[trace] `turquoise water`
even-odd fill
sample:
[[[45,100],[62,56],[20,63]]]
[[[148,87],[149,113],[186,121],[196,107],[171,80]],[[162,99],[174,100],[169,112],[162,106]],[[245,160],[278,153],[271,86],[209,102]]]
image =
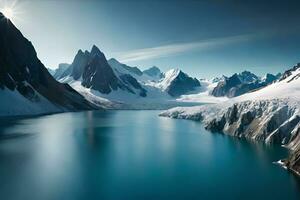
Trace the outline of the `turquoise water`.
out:
[[[286,156],[287,150],[277,146],[267,146],[260,143],[248,142],[220,134],[214,134],[207,132],[199,122],[162,118],[158,117],[159,111],[116,111],[102,112],[93,112],[68,113],[24,119],[0,120],[0,198],[9,200],[20,199],[42,200],[111,199],[136,199],[140,200],[149,199],[286,199],[300,199],[300,182],[294,175],[271,163]]]

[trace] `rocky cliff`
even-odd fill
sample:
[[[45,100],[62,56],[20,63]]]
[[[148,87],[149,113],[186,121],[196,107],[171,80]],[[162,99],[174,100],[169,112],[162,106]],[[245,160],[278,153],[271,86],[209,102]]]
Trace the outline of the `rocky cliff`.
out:
[[[3,100],[14,102],[28,102],[33,108],[41,102],[47,103],[51,109],[45,109],[41,108],[37,111],[32,110],[33,113],[25,113],[27,114],[37,114],[51,112],[71,111],[96,108],[91,104],[87,100],[68,85],[59,83],[53,78],[45,67],[38,58],[32,43],[26,39],[18,29],[13,25],[11,21],[6,18],[0,12],[0,95],[3,94]],[[15,115],[24,114],[24,113],[19,113],[17,109]],[[0,110],[9,110],[9,108],[4,108]],[[23,105],[19,105],[20,109]],[[9,105],[12,107],[16,105]]]

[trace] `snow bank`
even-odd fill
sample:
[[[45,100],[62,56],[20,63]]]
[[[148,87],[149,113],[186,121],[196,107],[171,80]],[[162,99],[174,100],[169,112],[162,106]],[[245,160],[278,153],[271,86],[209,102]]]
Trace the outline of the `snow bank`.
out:
[[[23,96],[16,90],[13,91],[6,88],[4,89],[0,89],[0,97],[1,101],[0,112],[0,117],[3,116],[12,116],[33,115],[43,114],[50,113],[61,112],[64,110],[63,109],[53,104],[41,95],[39,94],[35,91],[38,97],[38,101],[32,101],[28,99]]]

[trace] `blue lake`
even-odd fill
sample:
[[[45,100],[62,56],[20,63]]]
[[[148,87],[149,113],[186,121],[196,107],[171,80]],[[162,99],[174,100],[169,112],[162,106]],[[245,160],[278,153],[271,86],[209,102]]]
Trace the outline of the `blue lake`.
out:
[[[219,134],[213,134],[205,130],[202,124],[198,122],[157,117],[160,111],[91,111],[89,112],[67,113],[23,119],[0,120],[0,198],[6,200],[24,199],[39,200],[116,199],[135,199],[139,200],[154,199],[270,199],[300,199],[300,180],[291,173],[272,163],[287,156],[287,150],[277,146],[268,146],[261,143],[251,142]]]

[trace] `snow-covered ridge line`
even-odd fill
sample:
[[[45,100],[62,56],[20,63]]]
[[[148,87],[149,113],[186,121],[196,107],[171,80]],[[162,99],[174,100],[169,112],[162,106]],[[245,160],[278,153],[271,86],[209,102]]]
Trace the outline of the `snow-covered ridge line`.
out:
[[[285,161],[289,168],[299,171],[300,139],[300,102],[292,99],[285,99],[258,100],[235,103],[229,103],[213,105],[208,105],[196,107],[184,108],[177,107],[161,113],[160,116],[183,119],[187,119],[201,121],[204,123],[205,128],[213,132],[222,132],[229,135],[253,140],[262,141],[269,143],[275,143],[284,145],[296,153],[290,155],[293,161],[292,163],[290,158]]]
[[[179,107],[171,109],[160,114],[160,116],[165,116],[173,118],[188,119],[199,120],[204,122],[206,128],[212,131],[218,132],[219,131],[230,135],[249,138],[257,140],[262,140],[271,143],[280,143],[286,145],[291,144],[294,138],[292,134],[294,129],[300,126],[300,114],[299,109],[300,103],[296,101],[292,101],[289,99],[274,99],[272,100],[267,100],[247,101],[238,103],[230,104],[229,103],[220,105],[209,105],[187,108],[181,108]]]

